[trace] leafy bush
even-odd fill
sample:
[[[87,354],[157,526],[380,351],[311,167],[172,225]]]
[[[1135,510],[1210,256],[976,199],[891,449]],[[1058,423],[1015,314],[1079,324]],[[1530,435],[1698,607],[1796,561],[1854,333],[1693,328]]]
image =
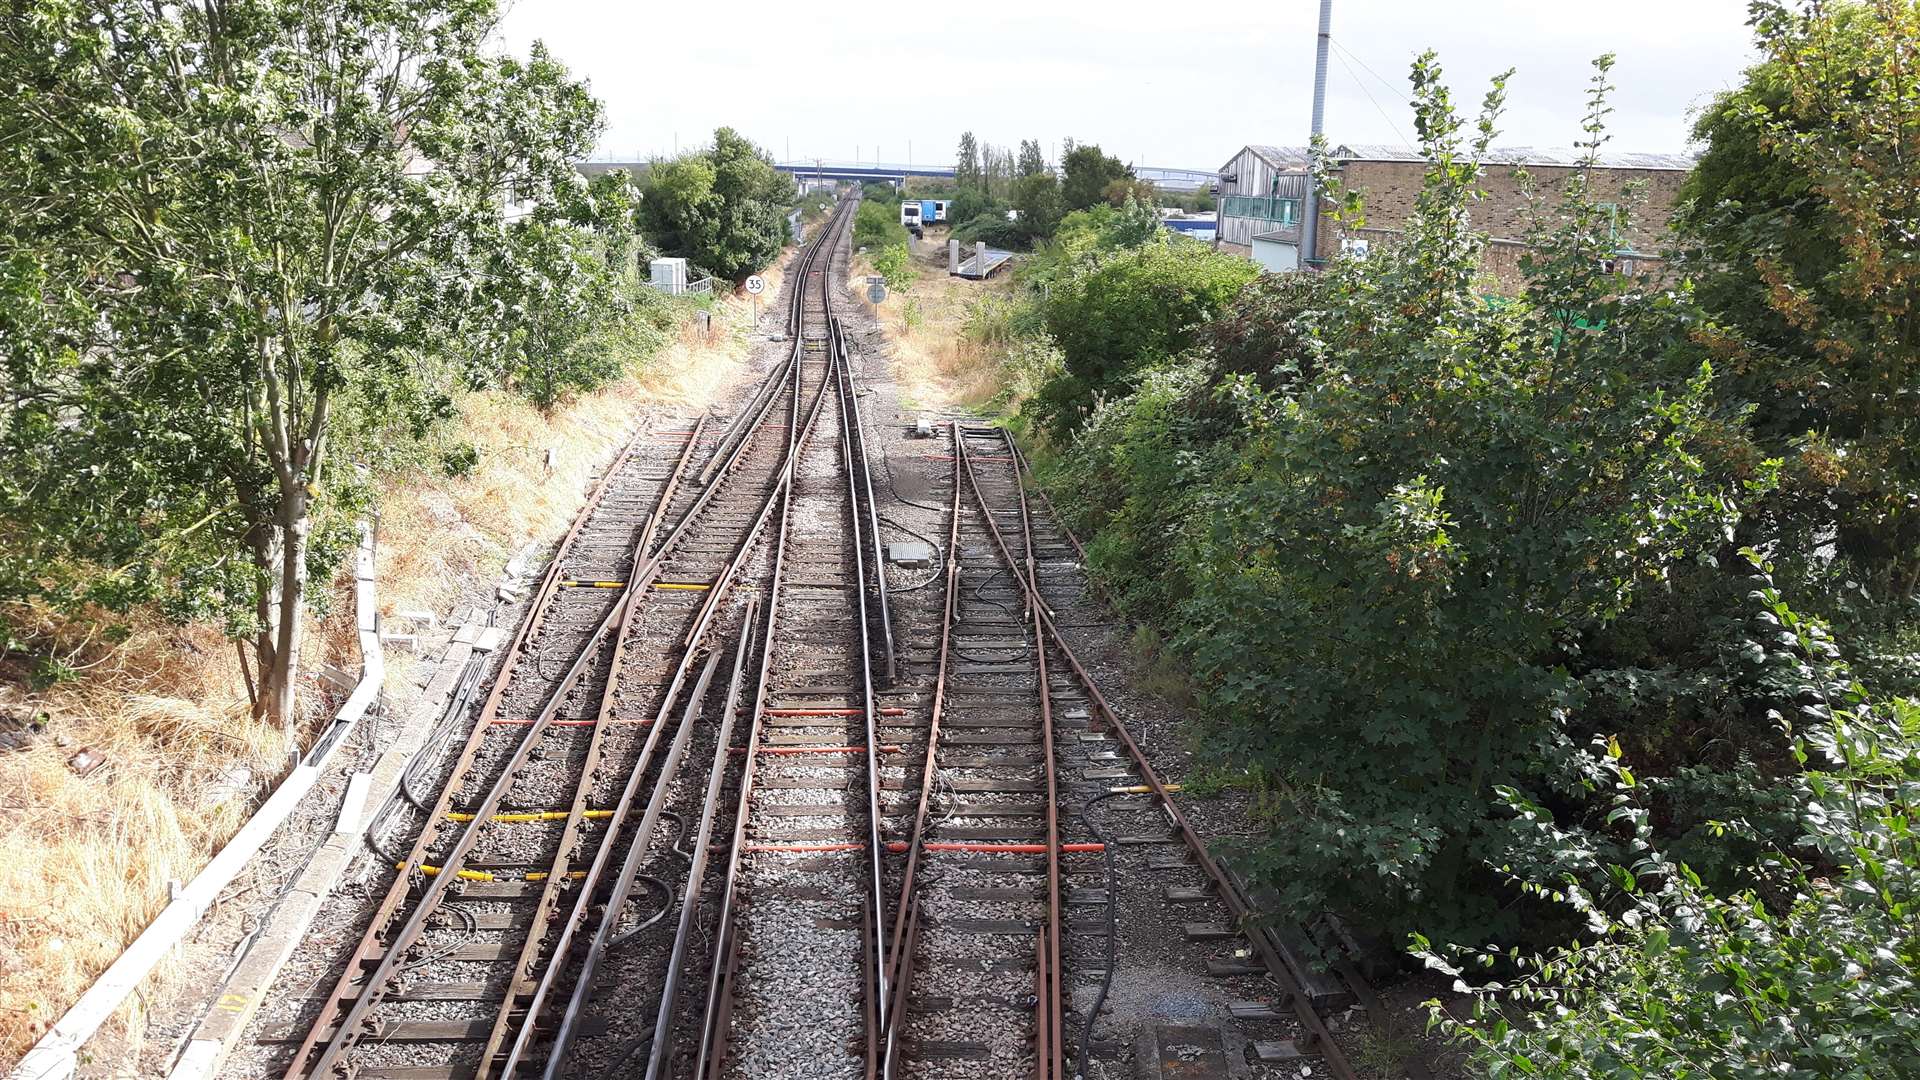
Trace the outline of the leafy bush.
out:
[[[1181,285],[1183,272],[1212,283],[1213,264],[1176,241],[1082,255],[1052,286],[1045,310],[1079,394],[1138,385],[1133,396],[1105,404],[1068,452],[1062,481],[1095,529],[1091,563],[1134,610],[1159,613],[1194,674],[1209,754],[1261,774],[1277,828],[1244,861],[1294,912],[1334,909],[1375,927],[1417,926],[1471,941],[1512,934],[1530,910],[1503,908],[1486,865],[1540,865],[1486,798],[1495,784],[1580,805],[1565,722],[1583,693],[1561,658],[1568,637],[1618,615],[1643,582],[1714,535],[1725,508],[1687,448],[1706,423],[1707,379],[1691,337],[1693,313],[1599,269],[1613,225],[1578,173],[1557,200],[1545,198],[1525,297],[1494,307],[1476,289],[1482,237],[1462,227],[1501,101],[1497,83],[1475,139],[1467,141],[1430,57],[1420,60],[1413,89],[1430,170],[1402,243],[1365,262],[1340,261],[1313,283],[1261,285],[1204,333],[1191,325],[1238,295],[1243,276],[1219,293]],[[1162,368],[1157,360],[1205,339],[1214,351]],[[1111,225],[1091,219],[1062,229],[1063,245]],[[1572,329],[1575,321],[1608,327],[1604,336]],[[1592,127],[1606,107],[1596,91]]]
[[[875,273],[883,277],[889,287],[898,290],[909,286],[916,276],[907,247],[903,245],[890,245],[869,253],[869,261]]]
[[[766,265],[790,238],[785,211],[796,195],[793,177],[775,170],[768,155],[731,128],[717,129],[713,147],[652,166],[645,177],[639,216],[642,232],[662,250],[681,256],[719,276],[735,280]]]
[[[876,250],[891,245],[907,246],[909,235],[899,221],[898,201],[876,202],[863,199],[856,212],[853,230],[853,241],[856,247],[865,247]]]
[[[956,230],[982,217],[998,217],[1004,221],[1006,206],[977,188],[962,188],[948,204],[948,221]]]
[[[1140,370],[1171,357],[1193,344],[1200,327],[1260,272],[1256,264],[1183,238],[1165,237],[1137,247],[1120,249],[1082,263],[1054,283],[1041,303],[1046,329],[1065,354],[1066,374],[1044,390],[1038,404],[1056,433],[1072,429],[1100,396],[1124,393]]]
[[[852,235],[856,247],[865,248],[874,271],[884,277],[890,287],[898,289],[909,285],[915,276],[909,253],[909,235],[898,219],[898,201],[873,202],[863,199],[856,212]]]
[[[1537,849],[1556,853],[1553,871],[1522,879],[1523,890],[1575,912],[1587,926],[1583,941],[1533,957],[1425,947],[1429,964],[1472,979],[1518,964],[1518,975],[1479,986],[1471,1022],[1432,1006],[1442,1027],[1472,1045],[1477,1066],[1490,1076],[1586,1078],[1707,1076],[1732,1079],[1920,1077],[1920,933],[1912,916],[1920,902],[1920,857],[1910,827],[1920,797],[1919,704],[1903,699],[1877,700],[1849,675],[1823,624],[1793,612],[1762,565],[1752,596],[1758,610],[1749,625],[1758,662],[1801,688],[1793,722],[1777,717],[1806,771],[1792,785],[1795,849],[1771,848],[1759,862],[1761,884],[1727,895],[1711,890],[1691,867],[1660,849],[1645,785],[1634,776],[1618,744],[1602,741],[1585,762],[1590,784],[1613,795],[1608,819],[1625,859],[1611,860],[1581,834],[1558,827],[1553,812],[1509,788],[1501,796]],[[1718,828],[1739,835],[1746,824],[1734,819]],[[1607,869],[1597,884],[1590,871],[1596,863]]]
[[[1019,250],[1027,246],[1030,236],[1023,222],[1007,219],[1004,210],[995,210],[975,217],[966,223],[954,229],[951,236],[967,245],[983,242],[994,248]]]

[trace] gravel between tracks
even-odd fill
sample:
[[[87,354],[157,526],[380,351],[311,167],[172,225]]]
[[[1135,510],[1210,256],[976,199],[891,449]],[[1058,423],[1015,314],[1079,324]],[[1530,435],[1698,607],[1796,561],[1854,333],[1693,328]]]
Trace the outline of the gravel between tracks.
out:
[[[807,1078],[858,1074],[861,1025],[860,900],[847,886],[859,853],[845,851],[841,861],[798,853],[749,859],[743,884],[741,973],[730,1053],[734,1076]],[[909,1020],[914,1039],[981,1046],[980,1056],[909,1061],[908,1076],[1017,1076],[1032,1069],[1031,1048],[1003,1033],[1032,1028],[1032,1005],[1019,998],[1020,964],[1032,961],[1032,938],[961,920],[1035,921],[1036,904],[1021,899],[952,899],[955,890],[1042,889],[1035,856],[1025,869],[955,854],[922,863],[928,905],[921,944],[924,969],[938,968],[938,996]],[[1182,922],[1221,922],[1225,908],[1209,902],[1189,911],[1166,900],[1167,886],[1203,884],[1197,871],[1147,869],[1149,859],[1173,851],[1162,843],[1119,846],[1118,961],[1094,1033],[1090,1078],[1132,1077],[1135,1036],[1147,1025],[1229,1025],[1231,1002],[1271,998],[1274,989],[1263,976],[1209,977],[1206,961],[1233,958],[1238,941],[1187,941]],[[885,336],[858,304],[842,304],[842,319],[866,418],[883,539],[945,538],[946,463],[934,460],[946,446],[910,437],[914,419],[889,375]],[[1043,567],[1043,588],[1059,608],[1070,644],[1166,780],[1177,783],[1191,772],[1175,708],[1139,688],[1125,629],[1086,599],[1075,566],[1055,562]],[[253,1029],[256,1036],[308,1022],[312,1001],[332,980],[393,873],[368,857],[324,911]],[[864,829],[864,773],[857,755],[840,762],[781,756],[762,759],[762,776],[811,785],[762,788],[755,803],[821,811],[754,816],[752,839],[809,838]],[[609,958],[596,982],[599,1001],[620,1001],[603,1030],[578,1043],[570,1063],[586,1076],[630,1072],[653,1008],[619,992],[663,969],[672,920]],[[1104,971],[1105,872],[1098,854],[1064,858],[1067,1044],[1074,1047]],[[927,703],[943,596],[938,570],[888,568],[904,688],[886,700],[920,716]],[[1115,743],[1079,739],[1072,728],[1086,726],[1085,704],[1069,696],[1058,713],[1062,839],[1090,840],[1079,819],[1080,802],[1109,782],[1085,774],[1124,766]],[[932,803],[932,818],[946,828],[1023,833],[1036,827],[1032,795],[943,790]],[[1033,647],[1018,623],[1019,596],[1006,576],[967,578],[985,610],[1003,606],[1010,626],[976,630],[958,647],[983,666],[1022,663]],[[826,682],[847,655],[834,641],[855,639],[850,623],[824,617],[818,640],[775,644],[773,685],[802,690]],[[882,759],[882,812],[891,822],[909,818],[921,767],[905,753]],[[1181,802],[1194,826],[1215,839],[1247,830],[1245,804],[1230,798]],[[713,743],[696,737],[668,798],[676,814],[696,815]],[[406,1002],[392,1017],[462,1019],[490,1014],[480,1002]],[[1125,808],[1123,800],[1106,802],[1100,816],[1115,837],[1149,833],[1155,812]],[[243,1048],[224,1075],[264,1076],[283,1067],[283,1046]],[[798,504],[791,526],[801,537],[831,535],[836,525],[825,501]],[[525,846],[525,861],[537,861],[559,827],[523,826],[495,855]],[[420,1053],[396,1042],[355,1054],[360,1065],[422,1065]],[[863,722],[858,716],[778,729],[860,741]],[[804,459],[806,485],[837,474],[837,441],[825,441]],[[977,762],[1038,753],[1031,746],[966,746],[942,751]],[[1247,1077],[1313,1077],[1325,1072],[1309,1061],[1285,1067],[1250,1066]],[[1286,1038],[1296,1034],[1285,1021],[1236,1025],[1249,1038]],[[915,728],[881,718],[881,739],[912,744]],[[755,349],[753,368],[766,370],[787,345],[770,340]],[[969,685],[1017,692],[1021,681],[973,675]],[[658,906],[657,895],[637,889],[629,921]],[[703,953],[711,942],[711,895],[693,951]],[[681,998],[682,1016],[704,992],[704,968]],[[432,941],[494,940],[453,927]],[[1072,674],[1050,654],[1053,683],[1065,688]],[[571,792],[558,788],[529,792],[558,806]],[[962,552],[969,562],[998,558],[990,545]],[[777,305],[768,305],[765,327],[778,324]],[[392,836],[387,846],[404,849],[411,837]],[[568,735],[552,744],[584,743],[584,736]],[[522,611],[501,613],[509,630]],[[972,763],[970,776],[999,767]],[[751,387],[733,389],[736,406]]]

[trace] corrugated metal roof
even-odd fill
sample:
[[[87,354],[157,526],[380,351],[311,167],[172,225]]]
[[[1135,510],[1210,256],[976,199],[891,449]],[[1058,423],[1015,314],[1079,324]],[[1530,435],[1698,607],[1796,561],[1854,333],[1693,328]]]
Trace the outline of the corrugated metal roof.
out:
[[[1245,149],[1256,154],[1277,168],[1299,167],[1304,169],[1310,160],[1306,147],[1287,147],[1259,144],[1250,144]]]
[[[1585,153],[1577,148],[1533,147],[1493,147],[1486,158],[1487,163],[1526,166],[1575,166]],[[1688,153],[1601,152],[1598,159],[1600,166],[1610,168],[1689,171],[1695,163],[1695,155]],[[1402,145],[1345,143],[1333,145],[1329,155],[1338,160],[1369,161],[1423,161],[1419,149]],[[1301,146],[1278,146],[1250,143],[1246,148],[1278,168],[1305,168],[1309,162],[1308,148]]]

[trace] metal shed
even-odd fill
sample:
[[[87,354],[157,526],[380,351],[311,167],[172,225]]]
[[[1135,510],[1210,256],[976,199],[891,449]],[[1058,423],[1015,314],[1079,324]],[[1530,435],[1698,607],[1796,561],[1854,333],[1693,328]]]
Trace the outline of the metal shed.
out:
[[[1305,190],[1305,171],[1309,160],[1305,148],[1287,148],[1256,144],[1246,146],[1221,168],[1217,203],[1217,235],[1219,242],[1250,250],[1255,235],[1277,232],[1289,233],[1297,243]]]

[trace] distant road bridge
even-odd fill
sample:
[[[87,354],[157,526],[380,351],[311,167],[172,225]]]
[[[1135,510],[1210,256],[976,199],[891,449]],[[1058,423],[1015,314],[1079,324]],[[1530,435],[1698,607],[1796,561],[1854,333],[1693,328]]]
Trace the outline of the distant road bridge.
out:
[[[1188,191],[1210,187],[1217,181],[1218,175],[1216,171],[1152,166],[1134,166],[1136,177],[1146,180],[1162,189]]]
[[[908,178],[954,178],[954,165],[923,165],[812,160],[777,162],[773,167],[801,179],[814,178],[822,180],[901,183]],[[1176,190],[1191,190],[1208,186],[1215,181],[1217,175],[1213,171],[1151,166],[1135,166],[1136,175],[1160,187]],[[649,167],[649,161],[615,161],[597,160],[577,162],[577,168],[589,175],[623,169],[637,176]]]
[[[904,165],[896,163],[854,163],[808,160],[775,163],[775,169],[803,178],[811,177],[828,180],[885,181],[901,182],[910,177],[953,178],[956,174],[953,165]]]

